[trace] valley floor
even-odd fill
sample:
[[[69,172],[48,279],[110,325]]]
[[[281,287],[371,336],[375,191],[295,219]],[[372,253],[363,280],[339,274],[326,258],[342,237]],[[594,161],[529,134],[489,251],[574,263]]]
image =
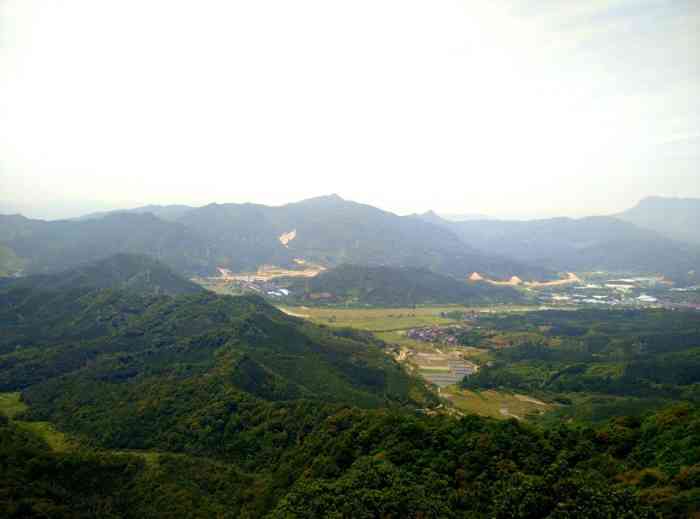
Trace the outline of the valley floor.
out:
[[[489,349],[466,346],[456,346],[444,343],[414,340],[408,336],[408,332],[417,328],[444,328],[454,326],[457,321],[448,317],[452,313],[502,314],[536,310],[535,306],[501,305],[489,307],[455,306],[428,306],[412,308],[352,308],[302,307],[279,307],[282,311],[290,315],[310,320],[314,323],[337,327],[351,327],[372,332],[389,345],[388,351],[408,372],[421,377],[433,385],[434,391],[443,398],[449,413],[472,414],[500,419],[516,418],[520,420],[541,415],[556,408],[556,404],[544,402],[531,396],[493,390],[481,391],[462,390],[458,386],[463,377],[477,371],[480,363],[488,362],[490,356]]]

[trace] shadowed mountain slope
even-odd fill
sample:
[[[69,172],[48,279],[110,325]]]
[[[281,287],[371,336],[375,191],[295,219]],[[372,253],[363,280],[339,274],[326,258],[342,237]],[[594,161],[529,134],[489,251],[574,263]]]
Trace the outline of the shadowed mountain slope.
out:
[[[96,289],[94,290],[109,289],[126,290],[144,294],[148,293],[170,295],[201,293],[204,289],[174,273],[170,268],[150,256],[120,253],[101,260],[56,274],[31,276],[14,281],[9,286],[41,291],[73,290]]]
[[[402,306],[418,304],[479,304],[503,302],[520,302],[524,297],[516,290],[509,287],[496,286],[482,282],[470,282],[435,273],[427,269],[411,267],[370,267],[354,265],[342,265],[333,269],[326,271],[311,279],[293,279],[290,288],[295,296],[305,299],[312,299],[320,295],[324,296],[321,301],[355,303],[388,306]]]

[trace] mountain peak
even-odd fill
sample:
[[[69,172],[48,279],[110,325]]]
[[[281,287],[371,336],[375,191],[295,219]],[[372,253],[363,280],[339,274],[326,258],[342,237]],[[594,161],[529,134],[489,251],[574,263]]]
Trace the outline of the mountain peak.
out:
[[[335,206],[352,203],[344,199],[337,194],[333,194],[325,195],[305,199],[295,203],[287,204],[291,206],[295,205],[314,206]]]
[[[324,195],[303,200],[302,202],[344,202],[347,201],[338,195],[338,194],[335,193],[327,195]]]

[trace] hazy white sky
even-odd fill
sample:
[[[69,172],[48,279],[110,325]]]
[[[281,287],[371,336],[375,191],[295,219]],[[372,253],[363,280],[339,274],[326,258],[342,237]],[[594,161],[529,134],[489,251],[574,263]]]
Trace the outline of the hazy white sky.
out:
[[[0,0],[0,212],[19,212],[42,217],[70,216],[90,210],[155,203],[255,202],[277,204],[330,192],[401,213],[434,209],[443,212],[519,216],[579,215],[619,211],[650,194],[700,197],[700,3],[696,0],[313,0],[116,0]]]

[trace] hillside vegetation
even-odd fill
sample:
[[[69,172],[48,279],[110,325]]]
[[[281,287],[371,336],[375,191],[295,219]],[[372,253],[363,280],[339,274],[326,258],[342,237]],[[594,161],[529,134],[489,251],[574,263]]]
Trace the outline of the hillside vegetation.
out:
[[[490,349],[490,360],[478,372],[462,381],[465,388],[476,390],[499,389],[541,395],[551,401],[569,404],[559,408],[556,415],[579,418],[585,421],[604,420],[611,416],[639,413],[676,401],[700,402],[700,313],[656,310],[581,310],[577,311],[552,311],[481,317],[478,328],[464,333],[460,340],[465,344]]]
[[[31,276],[26,278],[20,278],[5,285],[15,288],[22,288],[26,290],[55,292],[65,289],[115,289],[133,292],[173,295],[190,294],[204,291],[200,286],[184,279],[162,263],[148,256],[122,253],[56,274]]]
[[[370,267],[354,265],[342,265],[333,269],[325,271],[310,279],[296,279],[291,281],[289,286],[295,297],[305,301],[328,302],[396,307],[420,304],[482,304],[508,302],[513,303],[522,302],[524,299],[520,292],[510,287],[502,287],[480,282],[470,282],[439,274],[423,268]]]
[[[503,518],[685,518],[700,511],[699,411],[689,403],[641,418],[622,418],[591,428],[561,424],[538,426],[466,416],[459,419],[439,411],[438,399],[383,351],[386,345],[365,331],[317,326],[280,312],[256,296],[231,297],[202,292],[174,297],[155,287],[166,278],[154,277],[142,290],[94,287],[88,274],[67,276],[64,285],[29,280],[0,289],[0,391],[0,467],[0,513],[5,517],[162,517],[301,518],[312,517]],[[642,347],[668,354],[684,352],[697,335],[696,322],[671,312],[663,314],[624,313],[596,326],[600,316],[582,313],[583,321],[555,313],[547,323],[536,312],[527,325],[558,340],[544,365],[586,353],[562,336],[579,337],[607,362]],[[530,352],[529,345],[507,349],[514,361]],[[518,315],[504,317],[502,330],[518,327]],[[136,271],[123,278],[121,267],[116,279],[144,279]],[[659,376],[676,376],[672,363]],[[133,263],[131,257],[113,258],[120,265]],[[154,265],[135,261],[145,273]]]
[[[244,444],[229,444],[249,454],[248,471],[233,463],[198,456],[83,449],[65,452],[51,450],[39,436],[0,415],[1,510],[5,517],[237,517],[297,518],[318,517],[496,518],[501,519],[552,518],[618,518],[639,519],[692,517],[698,510],[700,451],[692,438],[700,425],[698,409],[677,406],[641,420],[619,418],[595,430],[563,427],[539,431],[511,421],[498,422],[473,416],[462,418],[416,416],[396,411],[345,409],[305,415],[302,427],[297,421],[300,415],[277,412],[261,417],[257,432]],[[271,454],[270,445],[285,446]],[[193,444],[205,442],[206,437],[192,439]]]
[[[207,272],[213,268],[206,241],[182,224],[160,220],[151,214],[135,214],[119,213],[102,218],[79,221],[70,220],[54,221],[31,220],[20,216],[0,216],[0,244],[11,250],[23,262],[22,269],[26,274],[57,273],[120,253],[145,254],[161,261],[179,272]]]

